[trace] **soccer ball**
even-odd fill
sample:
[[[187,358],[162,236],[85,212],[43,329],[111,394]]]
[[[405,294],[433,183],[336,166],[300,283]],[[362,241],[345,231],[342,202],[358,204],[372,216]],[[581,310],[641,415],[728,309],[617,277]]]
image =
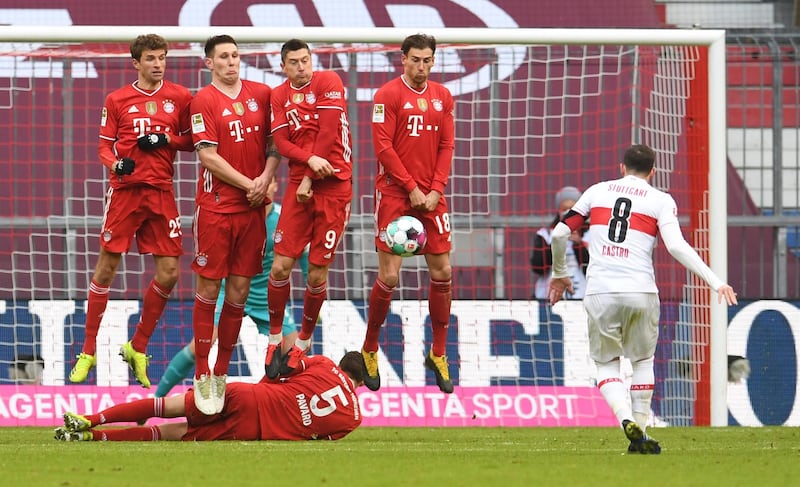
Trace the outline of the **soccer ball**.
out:
[[[404,215],[394,220],[387,226],[386,233],[386,243],[394,254],[404,257],[412,256],[421,252],[425,246],[427,239],[425,230],[421,221],[412,216]]]

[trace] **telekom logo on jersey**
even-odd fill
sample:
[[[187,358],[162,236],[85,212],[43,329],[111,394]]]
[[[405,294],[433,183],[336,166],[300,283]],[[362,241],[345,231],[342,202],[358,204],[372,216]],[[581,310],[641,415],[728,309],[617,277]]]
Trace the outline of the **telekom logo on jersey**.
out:
[[[294,127],[295,132],[301,130],[301,122],[299,114],[297,109],[295,108],[286,111],[286,116],[289,120],[289,124]]]
[[[420,115],[410,115],[408,118],[408,125],[407,127],[410,131],[409,136],[415,137],[419,137],[420,135],[419,131],[423,129],[423,117]]]
[[[230,134],[234,139],[235,142],[240,142],[244,140],[243,135],[244,131],[243,126],[241,120],[233,120],[229,122]]]
[[[145,134],[151,130],[151,120],[148,116],[147,118],[133,118],[134,129],[134,133],[141,134]]]
[[[407,28],[420,31],[457,25],[461,27],[518,28],[519,24],[510,14],[489,0],[449,0],[439,8],[420,2],[381,0],[322,0],[271,2],[216,0],[186,0],[180,9],[175,25],[181,26],[208,27],[214,25],[241,25],[248,20],[255,27],[299,27],[310,26],[363,28],[374,27],[388,27]],[[446,74],[448,80],[444,83],[454,96],[475,92],[488,87],[492,80],[491,66],[487,63],[477,68],[466,69],[455,50],[437,50],[433,71]],[[22,5],[17,8],[0,8],[0,24],[67,26],[73,25],[78,9],[86,8],[77,0],[65,2],[65,8],[33,8]],[[374,52],[356,56],[353,65],[348,53],[342,53],[336,58],[344,70],[365,73],[380,71],[389,72],[396,69],[395,63],[385,53]],[[498,79],[505,79],[519,67],[525,56],[525,48],[520,46],[497,46],[492,61],[496,65]],[[280,74],[279,56],[266,56],[271,68],[262,69],[242,63],[242,77],[276,86],[286,79]],[[60,78],[64,73],[50,69],[36,69],[37,60],[20,59],[13,64],[13,73],[0,62],[0,77],[20,76],[29,71],[31,76]],[[84,70],[73,70],[72,77],[98,78],[98,74],[93,63],[87,62]],[[377,87],[364,86],[359,82],[356,95],[359,101],[370,101]],[[42,44],[15,45],[16,51],[37,50]],[[122,20],[115,18],[93,20],[106,25],[119,24]],[[145,19],[123,19],[133,24],[149,25]],[[94,12],[92,19],[103,13]],[[281,47],[278,43],[274,47],[276,51]]]

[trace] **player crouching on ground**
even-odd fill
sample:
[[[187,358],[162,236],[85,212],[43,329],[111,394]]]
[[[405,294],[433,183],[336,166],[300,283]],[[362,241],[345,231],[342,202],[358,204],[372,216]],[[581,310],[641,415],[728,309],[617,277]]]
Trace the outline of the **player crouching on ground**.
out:
[[[291,374],[271,381],[265,378],[259,384],[232,383],[227,386],[225,405],[221,413],[206,416],[195,407],[193,390],[165,398],[148,398],[114,406],[94,414],[83,416],[68,412],[64,416],[64,426],[55,429],[55,439],[62,441],[130,441],[191,440],[200,441],[223,440],[293,440],[340,439],[358,427],[362,420],[356,389],[363,384],[364,369],[361,353],[353,351],[345,354],[338,366],[328,358],[320,355],[302,358],[300,364]],[[186,422],[124,428],[94,429],[98,425],[122,422],[138,422],[153,417],[169,418],[186,417]]]

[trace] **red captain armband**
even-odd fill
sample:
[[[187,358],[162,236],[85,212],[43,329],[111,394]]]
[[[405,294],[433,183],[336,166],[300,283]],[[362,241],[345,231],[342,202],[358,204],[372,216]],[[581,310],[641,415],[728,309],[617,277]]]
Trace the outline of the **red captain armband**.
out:
[[[562,219],[561,221],[567,225],[573,231],[579,230],[584,224],[586,220],[586,217],[582,215],[571,209],[567,213]]]

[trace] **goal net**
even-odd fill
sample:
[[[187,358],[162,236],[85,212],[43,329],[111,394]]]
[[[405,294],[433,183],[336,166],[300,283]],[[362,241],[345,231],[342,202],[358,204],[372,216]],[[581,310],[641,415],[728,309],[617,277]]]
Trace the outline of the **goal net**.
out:
[[[454,230],[452,313],[447,352],[457,393],[450,399],[441,395],[421,363],[431,339],[427,302],[428,277],[423,257],[405,258],[399,286],[381,336],[380,365],[384,386],[377,394],[362,390],[364,418],[395,425],[612,425],[613,417],[596,389],[593,363],[589,360],[585,315],[580,301],[566,301],[552,307],[533,298],[532,243],[538,228],[549,226],[556,212],[555,194],[563,185],[585,189],[596,181],[617,177],[622,152],[632,143],[648,143],[658,155],[654,186],[670,192],[677,200],[685,236],[709,262],[713,220],[724,219],[713,192],[726,189],[708,187],[715,163],[710,93],[725,88],[709,84],[709,42],[618,40],[614,32],[597,31],[593,38],[563,30],[559,41],[514,42],[488,37],[468,43],[441,32],[432,79],[447,84],[456,99],[456,149],[447,193]],[[87,291],[97,257],[107,173],[96,157],[101,106],[107,93],[135,80],[126,38],[68,42],[37,42],[22,38],[0,45],[0,155],[8,167],[0,179],[0,388],[12,391],[45,390],[52,394],[52,412],[77,406],[78,391],[125,391],[122,397],[144,396],[116,352],[132,336],[139,317],[142,295],[154,273],[152,259],[133,250],[124,257],[111,287],[111,297],[98,338],[98,364],[84,386],[72,386],[66,378],[82,345]],[[354,195],[351,221],[329,278],[329,293],[311,350],[337,360],[345,350],[359,350],[366,330],[366,301],[377,272],[372,212],[375,163],[370,136],[371,97],[378,86],[400,75],[399,47],[376,35],[375,42],[356,43],[330,37],[312,44],[315,70],[334,70],[345,82],[354,146]],[[709,290],[658,247],[655,256],[662,304],[653,413],[655,423],[675,425],[711,424],[712,402],[726,399],[712,392],[712,307]],[[198,161],[194,153],[180,153],[175,163],[175,187],[182,219],[184,247],[179,283],[149,344],[149,375],[155,386],[171,357],[192,338],[191,314],[194,292],[191,229]],[[284,80],[280,67],[280,36],[266,32],[240,38],[241,77],[275,86]],[[162,33],[171,42],[166,76],[195,92],[211,80],[202,62],[202,42],[175,29]],[[229,376],[253,382],[261,377],[266,340],[246,317]],[[298,270],[293,276],[293,312],[299,323],[304,283]],[[285,162],[279,175],[283,195]],[[22,425],[26,417],[10,415]]]

